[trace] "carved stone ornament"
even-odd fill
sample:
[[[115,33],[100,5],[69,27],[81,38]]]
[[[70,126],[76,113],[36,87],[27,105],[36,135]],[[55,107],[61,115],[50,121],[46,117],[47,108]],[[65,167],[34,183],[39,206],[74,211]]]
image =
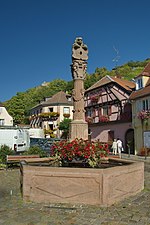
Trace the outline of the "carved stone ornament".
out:
[[[73,79],[85,79],[86,76],[87,62],[79,60],[74,60],[72,66],[72,73]]]
[[[84,44],[81,37],[79,37],[75,39],[75,43],[73,44],[72,51],[72,58],[80,60],[87,60],[88,58],[88,50],[87,45]]]
[[[80,91],[76,91],[74,88],[72,91],[72,96],[75,102],[76,101],[77,102],[81,100],[82,99],[84,99],[84,91],[86,90],[82,89],[78,90]]]

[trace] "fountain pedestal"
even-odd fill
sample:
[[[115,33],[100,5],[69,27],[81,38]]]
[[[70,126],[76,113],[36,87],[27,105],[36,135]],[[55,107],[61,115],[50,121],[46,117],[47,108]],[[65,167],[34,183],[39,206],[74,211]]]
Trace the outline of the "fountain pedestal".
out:
[[[72,92],[73,100],[74,103],[73,120],[70,125],[70,140],[74,140],[76,138],[87,140],[88,138],[88,125],[85,121],[84,99],[84,91],[85,93],[84,86],[84,80],[86,76],[86,72],[88,55],[88,50],[87,46],[83,43],[82,38],[76,38],[74,45],[73,43],[72,52],[72,63],[71,67],[73,80],[74,84],[74,88]]]

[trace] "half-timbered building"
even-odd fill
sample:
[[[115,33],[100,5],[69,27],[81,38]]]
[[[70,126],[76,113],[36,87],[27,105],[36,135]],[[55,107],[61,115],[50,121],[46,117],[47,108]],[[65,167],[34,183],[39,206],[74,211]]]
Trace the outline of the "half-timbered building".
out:
[[[125,151],[128,151],[127,147],[129,143],[132,143],[131,149],[131,153],[134,153],[134,132],[132,128],[132,109],[131,104],[129,101],[129,97],[132,92],[135,88],[135,83],[130,81],[124,80],[117,77],[111,77],[107,75],[86,90],[85,95],[85,100],[86,120],[89,125],[89,134],[92,140],[98,140],[101,142],[108,142],[111,144],[114,138],[120,138],[123,143]]]

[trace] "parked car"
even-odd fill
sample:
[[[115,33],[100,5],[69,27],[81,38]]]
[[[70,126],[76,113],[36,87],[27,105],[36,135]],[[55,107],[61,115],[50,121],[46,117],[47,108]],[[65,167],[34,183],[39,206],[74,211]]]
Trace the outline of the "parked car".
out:
[[[41,148],[43,150],[50,155],[51,155],[51,148],[54,142],[59,141],[62,139],[50,138],[30,138],[30,146],[37,146]]]

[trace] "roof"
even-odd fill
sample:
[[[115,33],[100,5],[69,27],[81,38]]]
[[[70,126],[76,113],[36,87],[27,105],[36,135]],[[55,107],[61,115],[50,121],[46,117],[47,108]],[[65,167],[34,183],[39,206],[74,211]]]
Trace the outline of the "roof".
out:
[[[140,74],[135,77],[136,78],[140,76],[146,76],[150,77],[150,61],[145,67],[144,69]]]
[[[57,104],[62,104],[65,105],[63,104],[69,105],[67,104],[72,105],[73,105],[73,102],[72,101],[68,101],[67,96],[69,95],[65,93],[66,92],[61,91],[59,92],[54,95],[49,99],[45,102],[42,103],[42,105],[47,105],[54,104],[52,105]]]
[[[50,98],[46,101],[39,102],[41,103],[37,105],[32,108],[33,109],[39,106],[43,106],[54,105],[73,105],[73,101],[71,100],[72,101],[68,101],[67,96],[69,96],[69,95],[62,91],[59,92],[55,94]]]
[[[139,90],[132,92],[129,98],[131,100],[137,99],[145,96],[150,96],[150,79],[149,77],[149,81],[148,81],[146,86],[143,88]]]
[[[115,77],[111,77],[107,75],[107,76],[104,77],[98,81],[85,91],[87,92],[90,91],[94,89],[96,89],[100,87],[104,86],[113,82],[114,83],[119,84],[117,85],[121,86],[128,91],[132,91],[135,87],[135,83],[131,81],[125,80]]]
[[[149,77],[149,78],[144,88],[138,90],[133,92],[132,93],[129,98],[130,99],[132,100],[147,96],[150,96],[150,61],[145,67],[143,71],[137,76],[136,77],[136,78],[140,76],[145,76]]]

